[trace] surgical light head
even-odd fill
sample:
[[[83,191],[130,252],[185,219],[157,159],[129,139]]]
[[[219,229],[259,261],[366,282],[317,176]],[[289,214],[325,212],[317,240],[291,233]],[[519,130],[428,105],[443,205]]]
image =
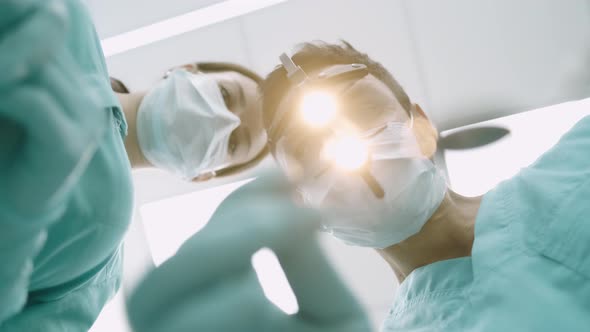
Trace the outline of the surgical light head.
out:
[[[370,140],[386,128],[387,124],[368,132],[360,130],[346,121],[343,113],[344,105],[340,105],[342,97],[355,82],[365,77],[369,72],[364,64],[342,64],[332,66],[312,78],[284,52],[280,58],[287,77],[295,89],[298,102],[295,107],[280,107],[271,122],[269,129],[269,142],[276,154],[284,153],[286,145],[296,154],[305,155],[304,159],[310,164],[311,171],[305,172],[305,176],[317,177],[334,168],[341,172],[346,172],[362,178],[377,198],[384,197],[384,189],[372,175],[370,169],[371,157],[374,152]],[[278,162],[288,174],[291,160],[290,162]],[[293,129],[294,123],[298,123],[297,129]],[[285,160],[284,156],[276,156],[280,159]]]
[[[304,95],[301,102],[300,110],[304,119],[309,126],[316,127],[323,127],[333,120],[338,110],[336,99],[333,95],[325,91],[312,91]]]
[[[354,135],[343,135],[328,139],[325,143],[322,152],[322,156],[329,161],[333,162],[339,167],[346,170],[351,171],[361,168],[367,161],[369,156],[368,153],[368,147],[363,139]]]

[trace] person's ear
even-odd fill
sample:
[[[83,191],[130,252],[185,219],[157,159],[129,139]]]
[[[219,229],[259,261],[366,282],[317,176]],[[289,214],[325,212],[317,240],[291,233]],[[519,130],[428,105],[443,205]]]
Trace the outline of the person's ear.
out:
[[[421,149],[421,152],[428,158],[432,158],[437,149],[438,131],[431,122],[425,112],[421,108],[418,104],[414,104],[411,111],[413,112],[414,119],[413,128],[414,133],[417,139]]]

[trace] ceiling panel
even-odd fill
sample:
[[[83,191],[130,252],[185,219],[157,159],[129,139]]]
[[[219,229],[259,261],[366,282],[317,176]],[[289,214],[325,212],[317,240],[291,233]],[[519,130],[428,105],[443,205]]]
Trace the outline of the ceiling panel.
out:
[[[413,32],[428,97],[432,104],[431,114],[441,130],[527,110],[546,105],[590,95],[590,90],[583,91],[590,81],[590,8],[588,0],[523,0],[519,1],[505,0],[450,0],[446,1],[426,0],[404,1],[408,9],[408,21]]]
[[[247,58],[242,39],[239,22],[231,20],[222,23],[207,27],[138,48],[106,58],[110,75],[123,81],[132,91],[143,90],[147,89],[163,76],[166,71],[172,67],[187,63],[199,61],[229,61],[247,65]]]
[[[225,1],[223,0],[168,0],[164,1],[150,0],[127,0],[123,1],[111,0],[85,0],[91,12],[100,37],[102,39],[135,29],[169,18],[217,3]]]

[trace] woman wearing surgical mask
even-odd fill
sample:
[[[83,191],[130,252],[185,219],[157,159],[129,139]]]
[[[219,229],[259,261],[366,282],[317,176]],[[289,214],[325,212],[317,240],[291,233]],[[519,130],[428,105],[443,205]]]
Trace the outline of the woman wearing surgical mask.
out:
[[[261,78],[253,72],[237,64],[209,62],[202,62],[178,67],[171,70],[147,92],[131,93],[117,93],[122,105],[129,125],[129,132],[125,144],[133,168],[150,167],[157,167],[173,173],[186,180],[203,181],[216,176],[223,176],[237,173],[255,165],[267,155],[266,138],[261,119],[258,89]],[[123,92],[127,88],[119,81],[115,80],[113,87]]]
[[[122,239],[132,218],[133,198],[131,168],[152,165],[174,172],[186,179],[202,179],[238,171],[255,163],[265,155],[263,130],[257,113],[258,99],[256,92],[258,77],[236,66],[220,64],[204,64],[196,70],[175,70],[146,93],[113,94],[99,40],[83,0],[30,0],[25,1],[7,1],[0,3],[0,55],[0,197],[0,331],[88,331],[106,303],[118,291],[122,277]]]

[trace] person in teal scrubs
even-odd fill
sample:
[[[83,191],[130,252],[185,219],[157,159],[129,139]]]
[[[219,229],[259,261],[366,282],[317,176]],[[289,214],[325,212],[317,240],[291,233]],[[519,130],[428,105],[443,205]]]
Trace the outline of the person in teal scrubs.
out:
[[[409,220],[397,219],[377,208],[364,216],[371,226],[355,225],[361,231],[345,238],[348,243],[374,247],[391,267],[400,283],[391,310],[382,325],[382,331],[586,331],[590,326],[590,183],[590,117],[585,117],[534,163],[481,197],[464,197],[445,186],[443,199],[434,202],[435,209],[413,233],[384,246],[371,244],[371,239],[393,238],[401,221],[418,222],[419,213]],[[224,201],[203,231],[187,241],[178,254],[146,277],[129,302],[130,320],[136,331],[166,331],[165,326],[180,326],[181,331],[205,329],[286,331],[319,330],[370,330],[360,309],[332,271],[321,266],[329,262],[312,259],[321,255],[313,245],[312,232],[293,231],[323,217],[322,206],[314,213],[290,203],[292,195],[262,186],[254,186],[233,193]],[[419,106],[412,103],[401,87],[383,67],[349,45],[303,44],[291,59],[312,79],[338,64],[364,64],[370,73],[347,85],[346,96],[354,96],[344,114],[357,123],[371,127],[387,120],[407,125],[413,132],[423,158],[429,159],[436,150],[437,132]],[[247,270],[252,251],[265,246],[275,250],[303,310],[290,317],[276,315],[261,299],[261,292]],[[284,67],[277,67],[263,83],[263,111],[267,129],[276,113],[288,113],[301,89],[289,84]],[[436,190],[431,176],[399,191],[394,200],[416,190],[423,193]],[[380,164],[395,167],[384,173],[408,177],[414,176],[413,166],[401,167],[397,158]],[[426,195],[400,206],[413,213],[433,204]],[[206,283],[199,275],[213,265],[215,270]],[[361,214],[366,202],[371,197],[360,197],[356,207]],[[157,312],[159,321],[172,322],[168,325],[158,325],[153,318]],[[303,262],[297,266],[291,264],[290,257],[297,257]],[[326,195],[345,195],[336,187]],[[222,241],[208,244],[197,240],[206,238]],[[590,98],[579,102],[581,107],[590,107]],[[399,188],[384,186],[385,200],[387,193]],[[286,160],[297,161],[297,149]],[[373,169],[376,180],[382,179],[379,169]],[[332,235],[341,236],[343,231],[334,227]],[[374,229],[386,229],[388,234],[375,234]],[[297,324],[315,322],[305,328]]]
[[[2,135],[0,159],[0,254],[2,265],[0,276],[0,331],[84,331],[89,329],[103,306],[116,291],[121,281],[121,240],[131,218],[133,200],[130,166],[123,142],[127,127],[119,102],[111,90],[99,42],[87,12],[77,1],[8,1],[0,5],[0,29],[3,33],[1,66],[4,73],[0,79],[0,123]]]
[[[512,178],[503,182],[482,197],[463,197],[447,187],[444,196],[437,205],[427,199],[429,193],[438,190],[434,176],[427,181],[417,181],[397,194],[402,198],[415,190],[422,195],[400,206],[414,216],[408,222],[417,222],[423,207],[435,206],[434,212],[425,218],[423,226],[405,238],[378,245],[351,243],[375,248],[390,266],[401,283],[391,310],[383,325],[383,331],[580,331],[590,327],[590,159],[590,117],[585,117],[551,149],[531,165]],[[431,158],[436,150],[437,132],[418,105],[412,104],[408,96],[387,70],[349,45],[307,44],[291,57],[311,78],[335,64],[357,63],[364,64],[370,69],[367,76],[351,84],[345,96],[355,96],[345,114],[357,124],[372,127],[391,119],[405,123],[412,117],[411,129],[420,147],[422,158]],[[293,106],[287,102],[297,92],[283,83],[288,79],[279,69],[270,73],[263,85],[264,104],[263,110],[267,125],[275,113]],[[365,220],[372,220],[371,228],[358,227],[367,232],[377,229],[395,234],[405,222],[394,210],[374,217],[368,214]],[[402,161],[388,160],[382,164],[406,179],[414,174],[398,166]],[[397,192],[395,187],[385,187],[384,192]],[[359,199],[358,209],[366,203]],[[381,174],[374,170],[378,181]],[[376,238],[390,234],[375,234]]]
[[[590,191],[590,117],[586,117],[565,134],[557,144],[534,163],[481,197],[464,197],[445,186],[445,194],[438,204],[428,199],[430,193],[437,191],[436,175],[425,181],[417,181],[400,191],[391,186],[397,181],[383,181],[386,200],[388,191],[398,193],[393,203],[416,191],[422,194],[398,206],[414,216],[406,220],[395,211],[370,210],[364,220],[371,220],[371,228],[356,224],[363,232],[356,234],[359,238],[375,229],[392,234],[373,234],[378,239],[403,231],[404,222],[418,222],[423,208],[435,207],[434,211],[415,232],[404,238],[374,245],[369,242],[357,243],[349,237],[345,239],[348,243],[375,248],[395,273],[400,284],[391,310],[381,328],[385,331],[578,331],[590,328]],[[436,150],[437,132],[423,111],[409,97],[386,69],[349,45],[307,43],[291,57],[312,78],[336,64],[360,63],[367,66],[369,75],[351,83],[343,99],[348,101],[345,116],[359,126],[374,127],[386,121],[396,121],[408,124],[417,140],[423,158],[431,158]],[[291,110],[294,105],[288,102],[298,94],[293,87],[285,84],[287,80],[281,67],[269,74],[263,85],[263,111],[267,127],[276,112]],[[409,179],[415,174],[399,166],[406,159],[380,161],[383,168]],[[580,107],[590,107],[590,100],[580,101]],[[361,209],[367,203],[359,198],[357,208]],[[372,169],[378,181],[381,175],[378,169]],[[341,236],[341,232],[335,230],[332,235]],[[350,102],[347,96],[355,96]]]
[[[391,310],[383,325],[383,331],[442,330],[457,331],[582,331],[590,327],[590,192],[590,116],[581,120],[553,147],[532,164],[481,197],[481,202],[475,218],[471,252],[470,256],[439,260],[416,268],[405,277],[398,290]],[[578,102],[581,107],[590,107],[590,99]]]
[[[80,0],[9,0],[0,2],[0,180],[0,331],[88,331],[108,299],[112,297],[120,286],[122,271],[122,238],[132,217],[133,199],[131,167],[147,166],[136,139],[135,116],[143,95],[117,96],[112,92],[101,46],[87,9]],[[219,73],[207,79],[220,82],[216,95],[227,104],[223,106],[240,114],[257,111],[256,81],[231,77],[233,85],[225,82],[230,79]],[[250,144],[244,144],[242,137],[249,132],[239,132],[233,143],[237,151],[234,165],[243,165],[245,159],[264,154],[265,149],[256,143],[264,133],[260,124],[260,133],[252,133]],[[232,103],[241,86],[245,91],[245,103]],[[193,129],[198,130],[200,125],[195,122]]]

